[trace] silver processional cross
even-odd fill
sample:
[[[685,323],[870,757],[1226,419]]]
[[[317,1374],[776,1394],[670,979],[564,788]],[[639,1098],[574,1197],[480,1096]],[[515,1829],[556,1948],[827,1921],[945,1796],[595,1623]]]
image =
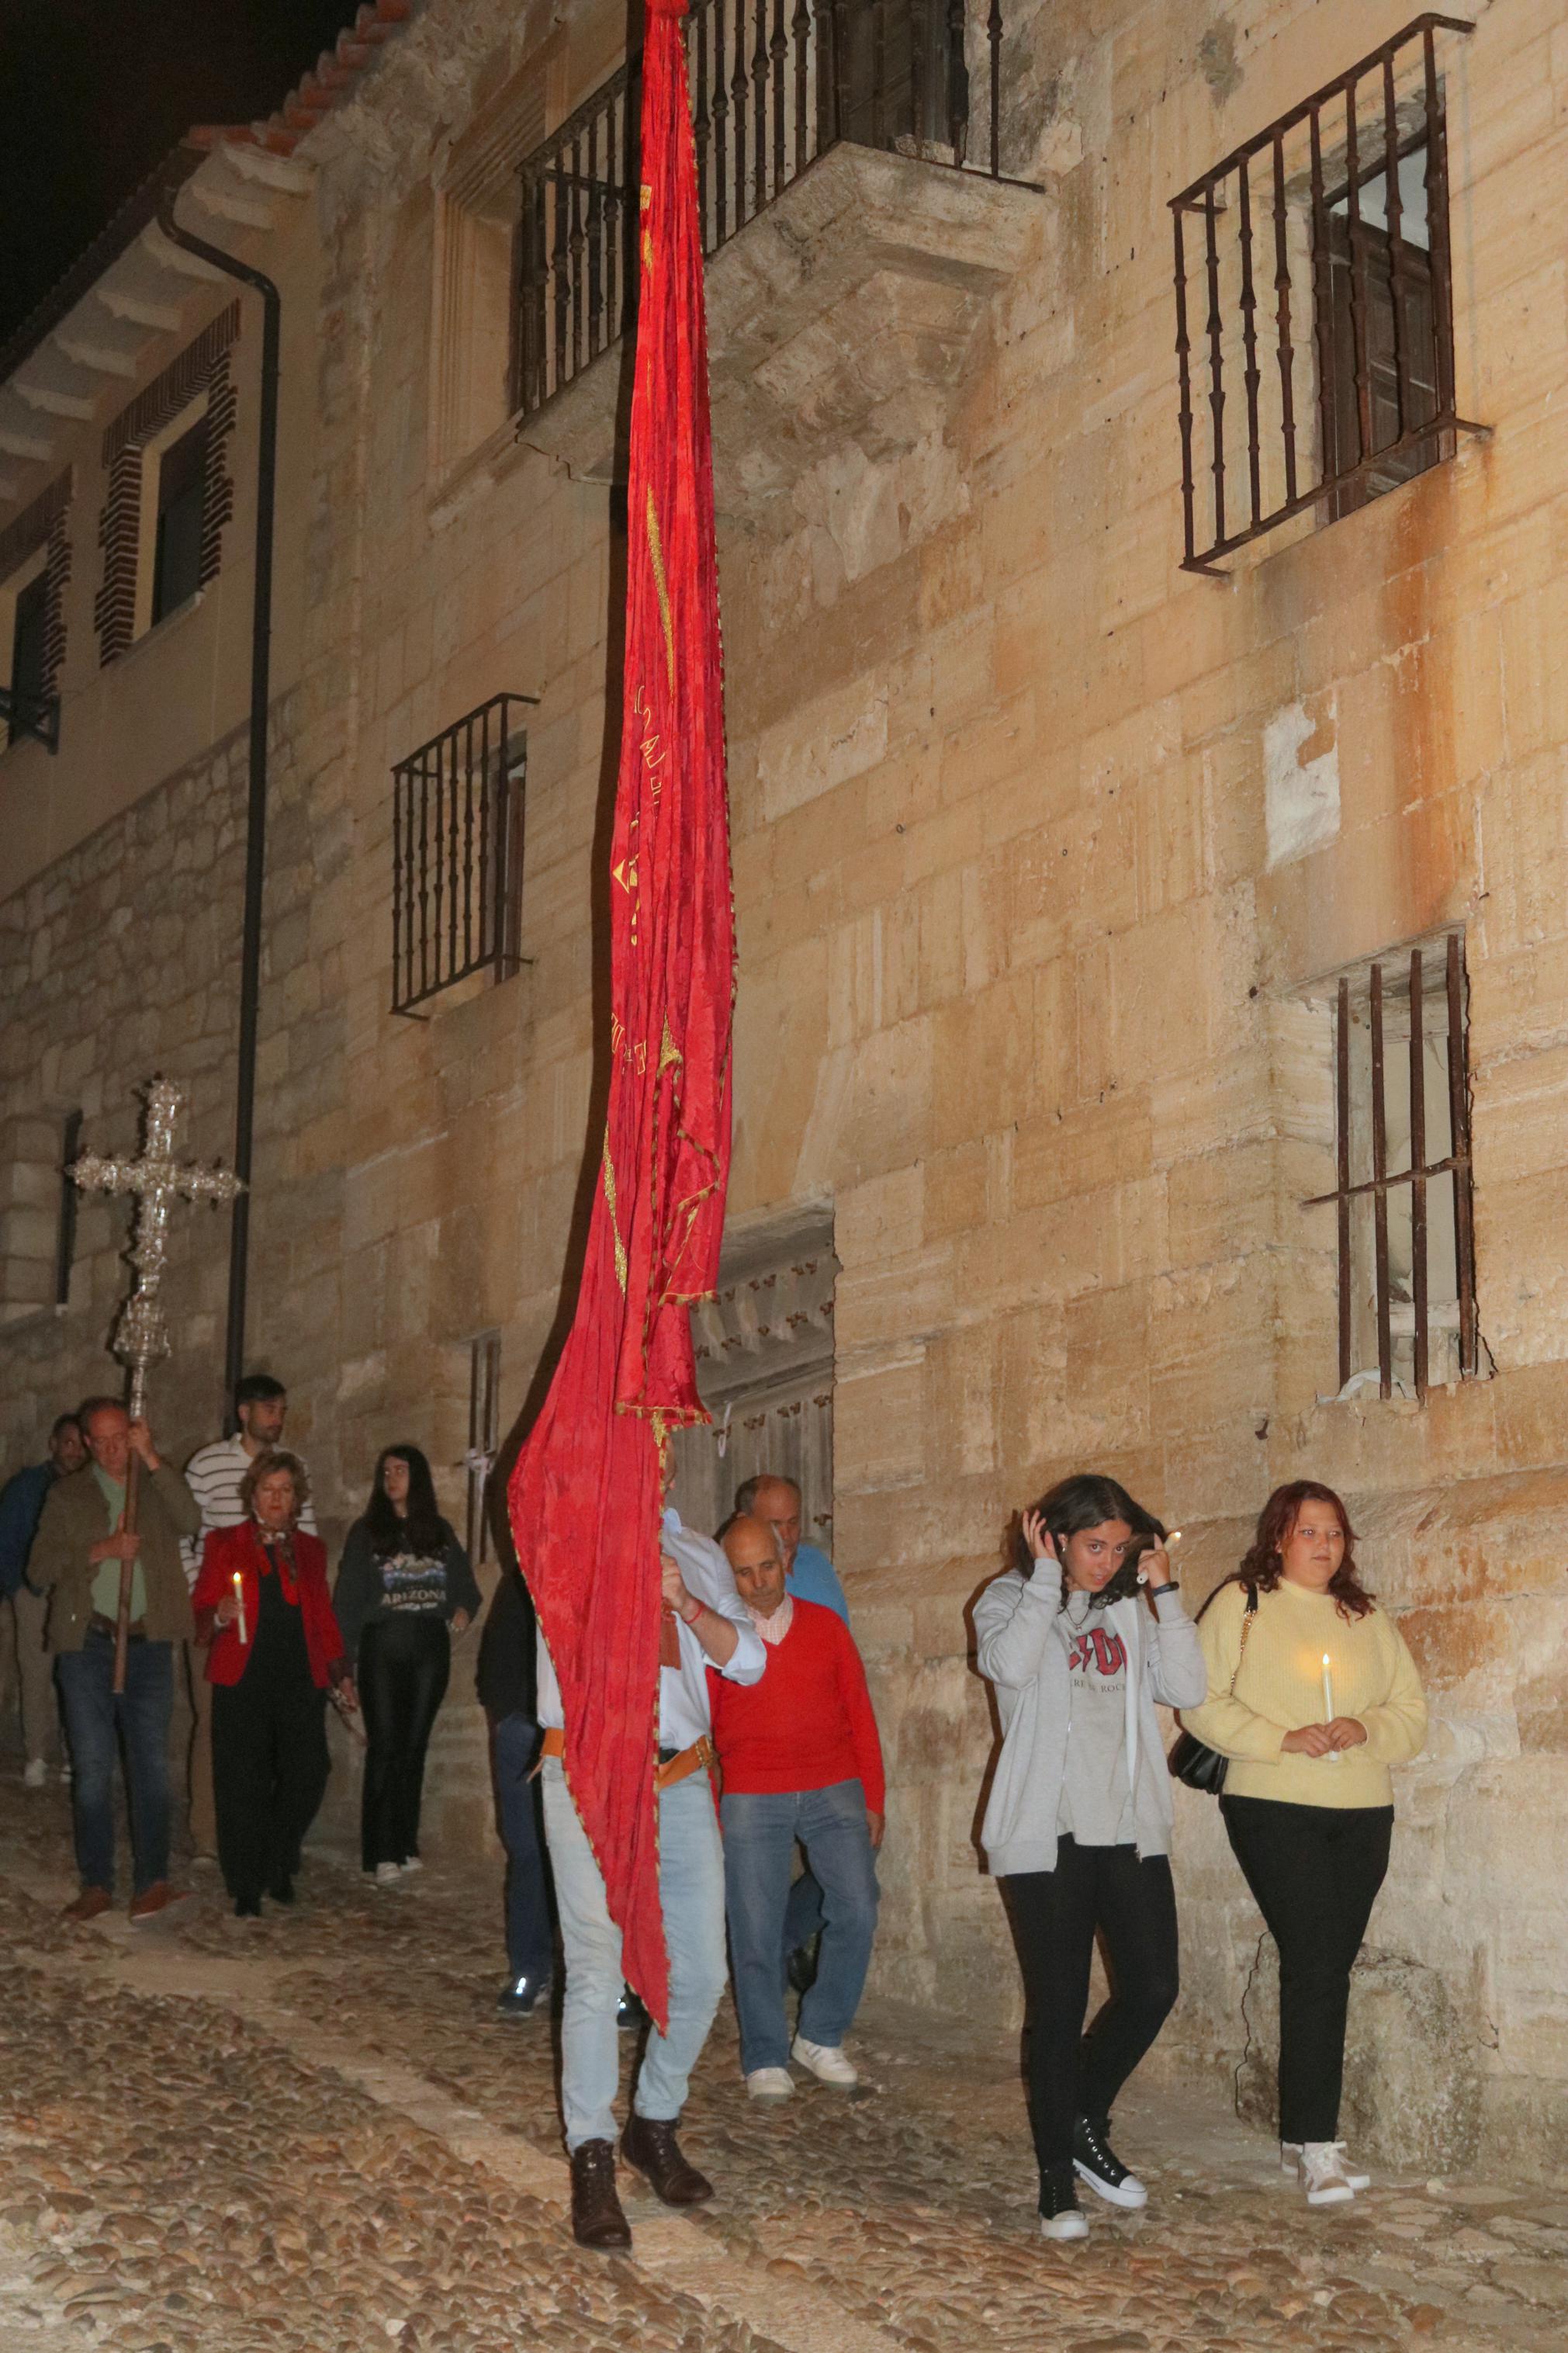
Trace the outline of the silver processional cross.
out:
[[[147,1366],[171,1351],[159,1291],[166,1261],[170,1210],[176,1197],[229,1202],[244,1188],[243,1181],[230,1172],[174,1160],[174,1133],[184,1108],[184,1091],[172,1082],[155,1078],[145,1089],[146,1106],[141,1155],[134,1160],[84,1155],[68,1172],[79,1189],[132,1198],[137,1207],[133,1243],[128,1254],[137,1278],[117,1325],[112,1350],[131,1370],[130,1416],[134,1421],[144,1415]]]

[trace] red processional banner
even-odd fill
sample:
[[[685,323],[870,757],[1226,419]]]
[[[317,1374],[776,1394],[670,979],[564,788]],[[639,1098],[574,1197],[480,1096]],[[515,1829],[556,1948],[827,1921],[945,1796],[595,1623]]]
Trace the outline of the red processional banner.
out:
[[[624,712],[611,861],[610,1074],[605,1129],[575,1316],[545,1402],[515,1464],[508,1493],[512,1535],[563,1693],[567,1782],[604,1876],[609,1912],[624,1934],[623,1972],[661,2026],[668,2016],[668,1968],[658,1894],[655,1791],[660,1637],[659,1536],[666,1434],[676,1425],[708,1419],[696,1389],[689,1305],[715,1289],[730,1155],[730,1075],[734,961],[701,240],[681,24],[685,0],[647,0],[641,120],[640,276],[630,446]]]

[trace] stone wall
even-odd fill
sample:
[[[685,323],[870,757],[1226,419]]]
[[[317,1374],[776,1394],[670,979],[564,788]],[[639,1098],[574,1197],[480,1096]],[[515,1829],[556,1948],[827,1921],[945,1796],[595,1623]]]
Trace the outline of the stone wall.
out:
[[[915,162],[874,158],[856,185],[880,224],[868,273],[826,171],[713,265],[722,581],[739,933],[734,1213],[830,1206],[837,1256],[835,1544],[871,1667],[892,1769],[879,1982],[1016,2022],[1016,1969],[973,1840],[994,1723],[967,1656],[966,1604],[996,1565],[1008,1514],[1058,1472],[1093,1461],[1194,1532],[1188,1580],[1199,1592],[1233,1561],[1271,1483],[1310,1470],[1350,1494],[1372,1583],[1405,1625],[1434,1703],[1428,1754],[1400,1778],[1401,1828],[1357,2005],[1358,2118],[1393,2153],[1551,2168],[1564,2147],[1564,1584],[1551,1536],[1568,1466],[1562,1231],[1568,947],[1558,786],[1568,718],[1552,681],[1568,454],[1559,414],[1568,349],[1560,268],[1539,227],[1568,185],[1567,49],[1545,0],[1489,8],[1448,67],[1460,406],[1494,431],[1363,512],[1243,554],[1222,584],[1183,573],[1168,195],[1407,20],[1396,0],[1064,0],[1013,22],[1009,156],[1041,189],[972,192]],[[617,686],[617,549],[610,490],[595,466],[623,353],[531,429],[434,472],[435,173],[537,38],[508,8],[437,0],[388,50],[364,91],[311,135],[323,288],[300,660],[269,874],[257,1333],[288,1371],[335,1525],[389,1438],[426,1444],[455,1504],[471,1335],[500,1327],[507,1419],[521,1413],[570,1289],[605,1032],[600,893]],[[1334,1400],[1332,1256],[1300,1206],[1321,1165],[1331,1066],[1317,999],[1327,974],[1462,923],[1470,977],[1479,1296],[1489,1376],[1414,1404]],[[489,694],[540,693],[531,733],[523,971],[414,1024],[390,1014],[390,764]],[[1209,1806],[1181,1799],[1187,1992],[1155,2061],[1258,2095],[1258,1929]],[[455,1704],[439,1732],[431,1793],[440,1835],[472,1849],[487,1833],[479,1725]],[[559,103],[575,103],[610,57],[603,15],[573,20]],[[1429,2052],[1452,2096],[1415,2115],[1409,2051]],[[1299,826],[1292,766],[1338,782]],[[153,1024],[119,1049],[175,1059]]]

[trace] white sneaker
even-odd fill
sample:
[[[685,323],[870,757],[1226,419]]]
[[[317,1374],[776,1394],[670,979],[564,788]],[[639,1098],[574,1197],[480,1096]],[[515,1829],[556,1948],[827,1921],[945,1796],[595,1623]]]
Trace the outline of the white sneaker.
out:
[[[26,1765],[23,1777],[24,1786],[29,1788],[38,1788],[46,1786],[48,1769],[46,1761],[38,1757],[28,1760]]]
[[[748,2094],[752,2099],[764,2104],[780,2102],[794,2095],[794,2084],[786,2067],[763,2067],[750,2072],[745,2078]]]
[[[385,1861],[375,1866],[374,1878],[376,1883],[381,1886],[395,1884],[400,1880],[402,1873],[400,1865],[394,1862]]]
[[[836,2087],[847,2089],[855,2086],[858,2081],[858,2071],[846,2057],[841,2046],[820,2046],[796,2034],[792,2046],[791,2057],[823,2082]]]
[[[1310,2205],[1316,2206],[1350,2201],[1353,2191],[1345,2169],[1343,2143],[1308,2142],[1302,2145],[1299,2175]]]
[[[1342,2176],[1352,2192],[1363,2191],[1371,2187],[1371,2176],[1355,2168],[1348,2158],[1344,2143],[1331,2145],[1338,2147]],[[1282,2141],[1280,2145],[1281,2171],[1292,2179],[1299,2179],[1301,2169],[1302,2144]]]
[[[402,1873],[405,1874],[419,1873],[424,1867],[420,1858],[416,1855],[405,1858],[399,1867]]]

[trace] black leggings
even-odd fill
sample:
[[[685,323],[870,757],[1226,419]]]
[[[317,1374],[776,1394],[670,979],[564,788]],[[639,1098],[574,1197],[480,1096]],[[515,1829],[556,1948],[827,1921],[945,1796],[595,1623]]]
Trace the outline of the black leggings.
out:
[[[450,1674],[450,1641],[445,1620],[436,1616],[412,1615],[374,1620],[363,1630],[358,1656],[359,1692],[367,1737],[362,1813],[362,1862],[367,1872],[384,1862],[403,1862],[416,1855],[426,1746]]]
[[[1103,2123],[1124,2083],[1148,2051],[1176,2000],[1179,1986],[1177,1917],[1172,1873],[1165,1856],[1139,1857],[1134,1846],[1080,1847],[1068,1836],[1059,1839],[1056,1870],[1004,1876],[1025,1982],[1029,2021],[1029,2110],[1037,2157],[1042,2174],[1071,2164],[1075,2119],[1080,2114]],[[1097,1927],[1103,1935],[1112,1993],[1085,2034],[1083,2031]]]
[[[1226,1795],[1220,1807],[1234,1852],[1279,1954],[1279,2128],[1282,2140],[1333,2141],[1338,2136],[1350,1976],[1389,1861],[1393,1807],[1333,1809]]]

